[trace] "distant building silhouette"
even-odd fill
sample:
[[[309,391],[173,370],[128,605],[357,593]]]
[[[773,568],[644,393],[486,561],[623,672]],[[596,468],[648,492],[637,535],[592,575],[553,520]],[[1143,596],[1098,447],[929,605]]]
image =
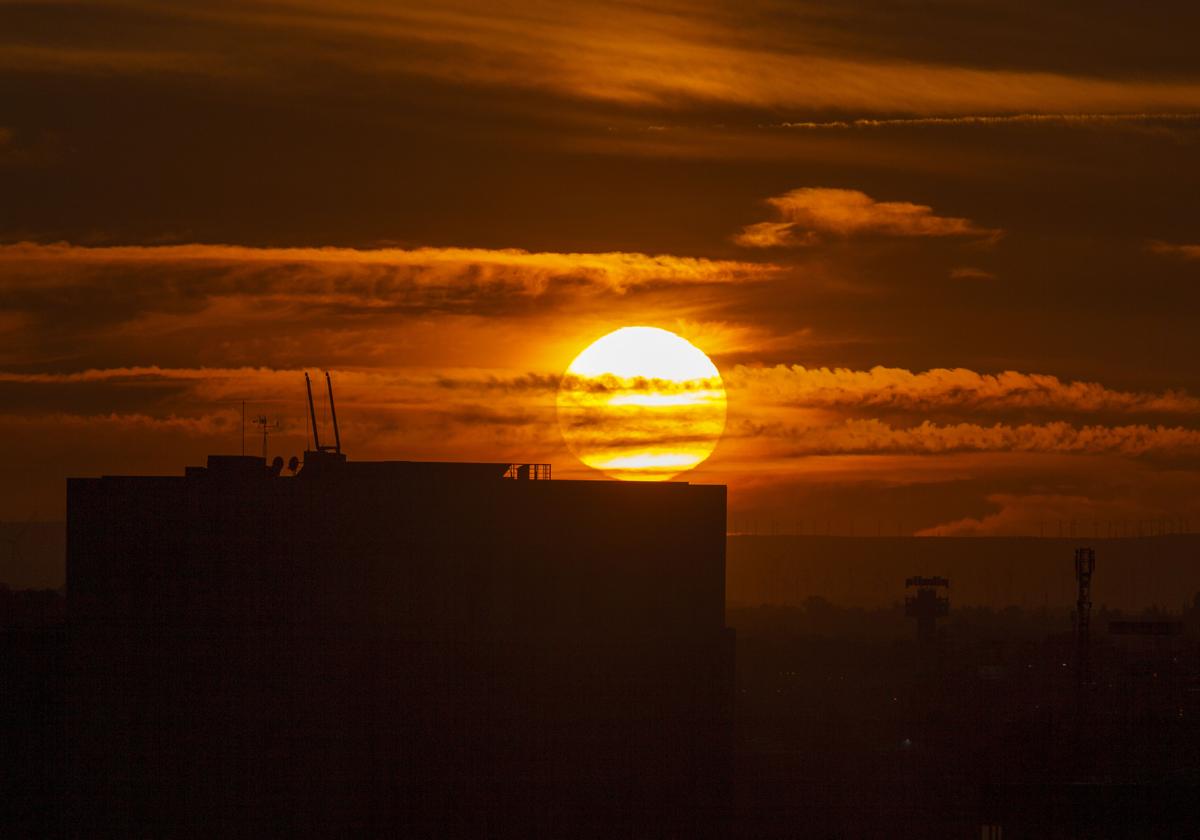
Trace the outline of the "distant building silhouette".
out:
[[[545,465],[350,461],[341,453],[339,445],[310,451],[294,478],[257,457],[218,456],[178,477],[69,478],[67,586],[71,655],[72,821],[81,836],[508,836],[719,835],[730,794],[732,760],[733,639],[724,626],[726,492],[724,486],[551,480]]]
[[[916,588],[916,594],[905,598],[905,615],[916,620],[918,642],[923,645],[930,645],[936,639],[936,620],[948,616],[949,610],[949,598],[937,595],[937,588],[949,588],[949,580],[944,577],[932,577],[914,576],[906,579],[906,588]]]

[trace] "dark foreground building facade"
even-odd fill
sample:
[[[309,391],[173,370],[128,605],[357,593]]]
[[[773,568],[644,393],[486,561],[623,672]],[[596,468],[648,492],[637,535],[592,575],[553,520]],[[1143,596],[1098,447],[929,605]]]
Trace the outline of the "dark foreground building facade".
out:
[[[68,480],[68,586],[72,674],[69,719],[72,764],[69,821],[81,836],[700,836],[721,834],[731,793],[733,734],[733,639],[724,626],[726,488],[673,483],[528,480],[538,473],[504,464],[357,462],[319,451],[294,478],[269,470],[261,457],[217,457],[179,477],[110,477]]]

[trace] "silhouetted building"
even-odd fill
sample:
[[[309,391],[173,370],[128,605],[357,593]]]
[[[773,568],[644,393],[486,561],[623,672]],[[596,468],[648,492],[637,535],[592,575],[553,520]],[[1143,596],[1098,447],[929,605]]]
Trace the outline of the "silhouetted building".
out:
[[[315,451],[294,478],[256,457],[213,456],[181,477],[113,477],[68,480],[68,589],[71,651],[72,823],[81,835],[160,836],[296,835],[481,836],[720,835],[731,786],[733,641],[724,624],[726,490],[723,486],[550,480],[543,465],[347,461],[340,452]]]

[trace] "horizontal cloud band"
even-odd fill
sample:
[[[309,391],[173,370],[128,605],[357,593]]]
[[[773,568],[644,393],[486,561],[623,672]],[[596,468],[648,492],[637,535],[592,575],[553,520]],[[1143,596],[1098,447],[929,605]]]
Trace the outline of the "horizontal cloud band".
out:
[[[1176,413],[1200,412],[1200,399],[1179,390],[1154,393],[1114,390],[1096,382],[1064,381],[1053,375],[1007,371],[991,375],[961,368],[937,368],[921,372],[878,366],[865,370],[780,365],[769,367],[738,365],[724,375],[725,387],[751,406],[794,408],[869,408],[913,410],[1036,408],[1071,412]],[[251,388],[258,392],[293,389],[300,371],[264,368],[170,368],[143,366],[54,373],[24,373],[0,371],[0,383],[63,385],[88,382],[144,381],[225,383],[232,388]],[[462,371],[452,376],[444,373],[369,369],[338,373],[343,386],[380,396],[397,387],[415,387],[467,392],[540,392],[551,396],[565,379],[558,374],[532,372],[515,376],[498,376],[494,373]],[[596,391],[700,391],[712,385],[704,379],[679,383],[650,379],[617,380],[604,377],[581,380],[571,377],[568,384]]]
[[[878,420],[847,420],[829,425],[797,426],[743,422],[736,427],[735,434],[767,442],[764,447],[777,457],[843,454],[937,454],[963,452],[1003,452],[1081,454],[1113,454],[1133,457],[1156,454],[1183,455],[1200,454],[1200,430],[1159,425],[1077,426],[1064,422],[1013,425],[999,424],[988,426],[971,423],[940,425],[928,421],[912,427],[897,428]]]
[[[955,408],[985,409],[1038,408],[1078,412],[1101,412],[1189,413],[1200,411],[1200,399],[1172,390],[1159,394],[1113,390],[1094,382],[1065,382],[1056,376],[1008,371],[996,374],[985,374],[962,368],[936,369],[920,372],[877,366],[867,371],[780,365],[772,367],[737,366],[726,378],[727,387],[753,392],[757,401],[786,406],[832,408],[889,408],[907,410]]]
[[[331,247],[313,248],[264,248],[219,244],[87,247],[65,243],[44,244],[24,242],[0,246],[0,265],[40,267],[50,264],[96,268],[142,266],[204,266],[230,269],[240,277],[272,266],[290,269],[287,288],[294,294],[338,291],[335,287],[315,282],[314,278],[340,275],[347,282],[372,269],[374,279],[391,276],[419,286],[489,285],[513,286],[533,295],[543,292],[555,280],[583,282],[618,292],[634,287],[658,284],[694,284],[739,282],[763,279],[779,269],[770,264],[624,252],[590,253],[532,252],[516,249],[438,248],[399,249],[395,248],[363,249]],[[0,281],[0,291],[21,283],[19,275]],[[308,282],[298,282],[294,269],[309,267]],[[387,286],[357,289],[386,296]],[[38,284],[68,282],[37,275]],[[230,292],[238,290],[235,281],[223,289]],[[265,291],[252,285],[248,290]]]

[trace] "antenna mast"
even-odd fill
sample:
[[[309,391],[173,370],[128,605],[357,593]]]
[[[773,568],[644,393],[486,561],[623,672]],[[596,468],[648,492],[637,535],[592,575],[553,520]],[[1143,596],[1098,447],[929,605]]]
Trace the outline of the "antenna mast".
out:
[[[314,451],[321,451],[318,434],[316,417],[311,386],[311,381],[309,375],[306,370],[305,377],[308,401],[312,424]]]
[[[1075,568],[1078,586],[1077,617],[1077,679],[1080,690],[1090,682],[1090,639],[1089,635],[1091,602],[1090,597],[1091,578],[1095,567],[1095,551],[1090,548],[1077,548],[1075,554]]]
[[[334,402],[330,373],[326,370],[325,375],[327,385],[331,415],[335,438],[335,452],[340,454],[340,435]]]
[[[269,430],[279,430],[280,426],[278,420],[273,424],[269,423],[267,415],[259,415],[253,420],[254,424],[260,427],[262,431],[262,456],[265,462],[268,452],[267,442]]]

